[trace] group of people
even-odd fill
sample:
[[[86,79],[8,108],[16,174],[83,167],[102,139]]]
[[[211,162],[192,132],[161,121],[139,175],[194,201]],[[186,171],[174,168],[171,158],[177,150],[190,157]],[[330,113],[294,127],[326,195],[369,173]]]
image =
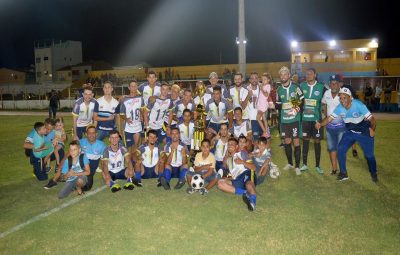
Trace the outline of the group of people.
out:
[[[112,96],[113,88],[111,81],[103,84],[104,95],[96,100],[90,84],[84,84],[82,96],[75,102],[72,113],[73,121],[73,133],[68,153],[64,153],[66,137],[62,119],[55,121],[48,119],[43,123],[36,122],[24,145],[38,180],[45,180],[51,168],[49,162],[53,157],[56,161],[56,174],[44,188],[53,188],[60,181],[66,181],[58,196],[62,199],[75,190],[79,195],[92,188],[94,175],[100,170],[105,183],[113,193],[123,189],[132,190],[136,187],[143,187],[142,179],[155,178],[158,186],[170,191],[172,178],[178,178],[173,189],[180,189],[188,184],[186,192],[191,195],[196,191],[205,196],[215,185],[224,192],[240,195],[250,211],[256,210],[256,188],[269,176],[276,178],[272,173],[278,170],[271,160],[270,132],[267,116],[271,109],[279,113],[280,133],[283,140],[288,163],[283,169],[294,169],[297,175],[309,169],[307,159],[310,138],[314,140],[316,171],[323,174],[320,162],[322,132],[321,127],[327,125],[328,147],[332,164],[332,174],[336,174],[338,157],[340,172],[337,179],[342,180],[348,179],[345,162],[346,152],[353,143],[359,142],[365,153],[373,181],[377,181],[376,164],[373,152],[373,138],[376,125],[373,117],[361,102],[353,99],[348,89],[339,87],[337,77],[331,77],[330,89],[325,91],[323,84],[317,82],[315,69],[307,69],[306,82],[299,85],[292,82],[289,68],[283,67],[279,70],[280,86],[275,85],[270,74],[251,73],[248,85],[241,73],[235,73],[233,85],[229,88],[219,82],[218,75],[213,71],[209,76],[210,85],[206,86],[201,80],[196,83],[196,89],[205,88],[205,94],[200,93],[194,94],[188,89],[183,90],[177,84],[159,83],[155,72],[148,71],[147,82],[140,84],[134,79],[129,84],[129,94],[116,99]],[[193,144],[198,119],[205,119],[204,135],[198,150]],[[204,179],[205,185],[198,189],[193,189],[191,177],[197,174]],[[300,168],[300,136],[303,140],[303,164]],[[122,188],[117,182],[117,178],[126,180]],[[292,157],[294,145],[295,165]],[[322,111],[327,117],[323,119]]]

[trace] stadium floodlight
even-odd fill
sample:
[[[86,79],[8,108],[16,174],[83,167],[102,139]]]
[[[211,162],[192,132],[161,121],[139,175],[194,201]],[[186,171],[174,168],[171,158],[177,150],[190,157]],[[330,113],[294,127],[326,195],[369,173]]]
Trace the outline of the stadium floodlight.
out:
[[[291,44],[292,49],[293,48],[297,48],[298,46],[298,42],[296,41],[292,41]]]
[[[378,48],[378,41],[375,37],[374,40],[373,38],[369,44],[369,47],[372,48]]]
[[[332,47],[336,46],[336,41],[334,40],[330,40],[329,43],[330,46]]]
[[[247,42],[246,38],[243,42],[245,45]]]
[[[240,43],[239,39],[240,38],[236,37],[236,44],[239,45]]]

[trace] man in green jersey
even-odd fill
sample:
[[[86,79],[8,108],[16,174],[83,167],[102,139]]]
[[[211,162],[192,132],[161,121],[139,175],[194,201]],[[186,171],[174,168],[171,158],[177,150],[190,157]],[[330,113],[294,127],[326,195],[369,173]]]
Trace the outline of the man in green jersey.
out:
[[[280,81],[281,79],[281,86],[277,89],[278,96],[276,104],[278,109],[280,110],[281,135],[284,139],[285,147],[285,152],[287,157],[288,163],[284,168],[284,170],[295,169],[296,174],[300,176],[301,172],[299,168],[301,152],[299,140],[300,110],[302,106],[303,94],[301,90],[297,84],[293,83],[290,79],[290,73],[289,69],[284,65],[279,71]],[[293,140],[295,159],[295,166],[293,166],[292,153],[292,142]]]
[[[313,138],[314,142],[315,157],[316,165],[316,170],[319,174],[323,174],[323,171],[320,167],[320,161],[321,149],[320,138],[322,140],[323,130],[318,130],[314,127],[316,122],[320,122],[321,118],[321,102],[325,89],[324,85],[316,81],[316,70],[313,68],[308,68],[306,72],[306,81],[300,84],[300,87],[303,93],[304,97],[304,103],[301,122],[302,124],[303,150],[303,166],[299,169],[302,171],[308,170],[307,162],[310,138]]]

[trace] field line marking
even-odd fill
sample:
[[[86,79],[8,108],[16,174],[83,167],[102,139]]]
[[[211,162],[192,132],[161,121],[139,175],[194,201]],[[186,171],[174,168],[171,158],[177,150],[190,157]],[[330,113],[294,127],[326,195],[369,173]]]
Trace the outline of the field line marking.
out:
[[[6,231],[2,233],[0,233],[0,239],[6,237],[6,236],[15,232],[27,226],[28,225],[48,216],[61,210],[78,202],[83,199],[91,196],[105,189],[106,187],[105,185],[92,191],[91,191],[84,194],[86,195],[77,197],[59,206],[35,216],[32,218],[23,223],[17,225]]]

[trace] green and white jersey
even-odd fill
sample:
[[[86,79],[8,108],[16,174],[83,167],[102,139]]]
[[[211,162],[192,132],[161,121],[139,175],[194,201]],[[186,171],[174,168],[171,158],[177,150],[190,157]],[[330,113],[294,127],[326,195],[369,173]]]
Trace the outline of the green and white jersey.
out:
[[[282,85],[278,87],[277,94],[278,94],[277,103],[281,105],[281,110],[280,119],[281,123],[292,123],[300,121],[300,114],[299,112],[295,110],[295,108],[292,103],[291,100],[295,99],[301,102],[303,99],[303,94],[301,90],[297,84],[290,82],[290,83],[286,88]]]
[[[321,117],[321,102],[324,92],[324,85],[315,81],[314,85],[310,85],[306,82],[301,83],[300,87],[303,93],[304,97],[304,103],[303,107],[302,120],[305,121],[319,121]]]

